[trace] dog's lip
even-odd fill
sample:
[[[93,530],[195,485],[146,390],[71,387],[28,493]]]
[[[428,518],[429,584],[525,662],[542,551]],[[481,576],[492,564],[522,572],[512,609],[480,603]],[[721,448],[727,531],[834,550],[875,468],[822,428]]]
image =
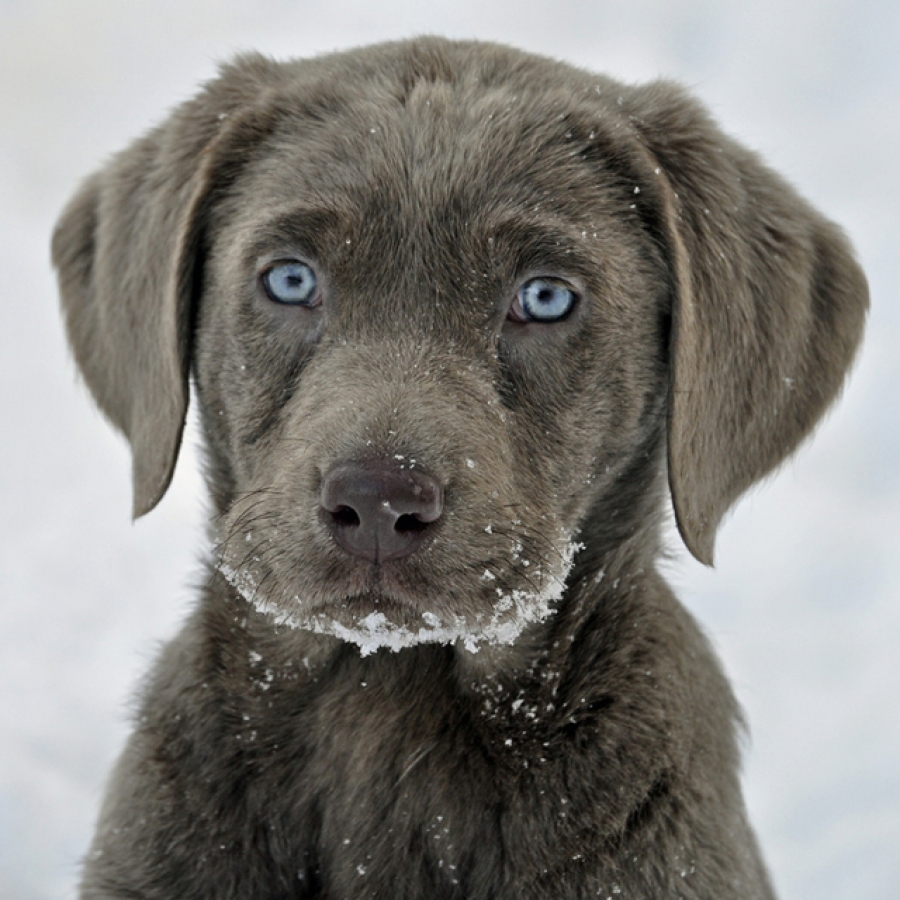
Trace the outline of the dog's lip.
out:
[[[341,609],[347,612],[357,613],[378,610],[385,612],[394,611],[400,614],[419,616],[428,605],[426,592],[411,591],[393,578],[385,578],[383,572],[370,572],[367,577],[343,579],[333,584],[320,594],[319,598],[310,604],[310,612],[314,614],[331,609]]]
[[[326,598],[312,604],[309,609],[310,615],[327,615],[338,611],[356,616],[370,613],[374,611],[381,612],[389,617],[393,614],[399,614],[407,618],[410,614],[421,615],[418,605],[410,602],[407,599],[384,593],[376,593],[361,592],[352,594],[347,594],[333,598]]]

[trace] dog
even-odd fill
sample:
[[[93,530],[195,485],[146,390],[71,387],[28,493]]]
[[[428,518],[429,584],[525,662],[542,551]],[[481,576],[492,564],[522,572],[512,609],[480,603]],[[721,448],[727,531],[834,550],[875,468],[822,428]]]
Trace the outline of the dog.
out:
[[[187,625],[164,650],[144,688],[134,731],[111,778],[83,875],[82,898],[430,898],[772,898],[772,888],[745,813],[738,779],[740,712],[709,644],[657,571],[670,504],[686,548],[710,565],[719,521],[739,496],[794,451],[838,394],[861,338],[868,300],[866,281],[842,232],[715,124],[697,101],[668,81],[634,87],[499,45],[425,38],[280,64],[257,54],[238,57],[198,94],[83,184],[60,218],[52,244],[70,345],[90,392],[132,447],[135,517],[149,512],[166,492],[178,452],[191,384],[203,431],[211,510],[209,573]]]

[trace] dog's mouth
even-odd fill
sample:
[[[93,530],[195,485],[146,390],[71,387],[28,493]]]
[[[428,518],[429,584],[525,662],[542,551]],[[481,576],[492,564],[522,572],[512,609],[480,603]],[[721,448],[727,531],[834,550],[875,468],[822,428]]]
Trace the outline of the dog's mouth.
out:
[[[512,645],[529,626],[546,620],[551,616],[564,592],[566,580],[579,545],[570,541],[565,543],[555,565],[525,585],[513,587],[494,576],[486,569],[472,592],[471,602],[458,604],[459,611],[439,606],[424,593],[416,594],[385,575],[383,568],[375,569],[365,585],[358,585],[356,590],[311,600],[267,590],[266,580],[246,564],[234,565],[224,555],[218,562],[219,571],[255,609],[269,617],[275,624],[335,637],[358,646],[362,657],[383,649],[397,651],[423,643],[456,644],[475,654],[481,645]]]

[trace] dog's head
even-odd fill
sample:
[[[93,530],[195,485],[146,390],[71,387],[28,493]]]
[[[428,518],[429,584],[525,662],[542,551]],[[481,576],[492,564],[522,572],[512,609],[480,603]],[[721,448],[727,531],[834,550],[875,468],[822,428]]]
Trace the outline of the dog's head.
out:
[[[256,604],[299,626],[396,647],[420,640],[513,640],[525,623],[546,617],[561,594],[577,546],[596,562],[628,542],[653,554],[666,472],[680,533],[695,556],[710,563],[716,527],[734,499],[794,450],[838,392],[859,340],[866,306],[866,283],[843,236],[752,155],[721,134],[698,105],[669,83],[630,87],[503,47],[421,40],[286,64],[246,56],[86,184],[64,213],[53,240],[64,308],[75,356],[99,405],[132,442],[136,516],[151,510],[166,490],[176,460],[192,370],[205,433],[223,572]]]

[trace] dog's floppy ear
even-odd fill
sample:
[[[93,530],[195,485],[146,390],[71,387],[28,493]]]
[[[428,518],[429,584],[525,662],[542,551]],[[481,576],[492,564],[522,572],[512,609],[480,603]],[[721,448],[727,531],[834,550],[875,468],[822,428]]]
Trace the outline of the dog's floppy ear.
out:
[[[669,480],[678,527],[686,544],[696,558],[711,565],[717,526],[725,512],[749,486],[772,470],[803,440],[838,393],[861,337],[868,300],[867,283],[844,236],[754,155],[723,135],[698,104],[672,85],[658,83],[631,91],[625,105],[652,159],[651,188],[673,275],[668,442]]]
[[[87,180],[63,212],[53,235],[52,252],[69,339],[77,362],[99,407],[130,441],[133,464],[133,515],[139,517],[156,506],[170,483],[179,448],[188,402],[192,305],[204,212],[212,190],[227,181],[247,146],[265,133],[266,106],[261,101],[271,63],[254,55],[227,67],[199,96],[176,110],[170,118]]]

